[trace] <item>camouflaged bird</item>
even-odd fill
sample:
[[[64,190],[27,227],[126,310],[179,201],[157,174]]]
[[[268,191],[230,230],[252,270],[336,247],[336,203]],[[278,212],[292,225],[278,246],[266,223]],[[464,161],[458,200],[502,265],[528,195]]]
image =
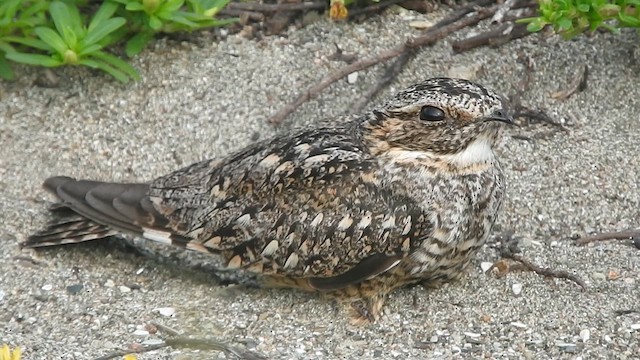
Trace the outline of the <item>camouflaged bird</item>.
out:
[[[223,159],[199,162],[148,183],[127,184],[77,180],[67,177],[52,177],[43,185],[61,200],[54,208],[71,210],[77,215],[52,222],[48,229],[28,238],[23,246],[36,247],[79,242],[127,233],[197,251],[222,255],[229,268],[243,268],[261,274],[267,286],[290,287],[327,293],[350,305],[353,324],[378,320],[386,295],[397,287],[418,282],[433,285],[460,278],[474,253],[484,244],[495,221],[505,190],[503,174],[492,149],[500,137],[502,125],[512,123],[499,96],[479,85],[460,79],[434,78],[412,86],[390,98],[379,108],[335,125],[302,131],[250,146]]]

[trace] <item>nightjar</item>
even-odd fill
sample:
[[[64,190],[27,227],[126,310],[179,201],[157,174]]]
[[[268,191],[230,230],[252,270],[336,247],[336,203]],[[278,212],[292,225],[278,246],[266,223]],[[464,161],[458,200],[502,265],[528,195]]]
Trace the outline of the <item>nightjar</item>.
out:
[[[290,287],[330,294],[348,306],[353,323],[360,324],[378,320],[386,296],[397,287],[418,282],[435,285],[460,278],[472,256],[485,242],[496,219],[505,190],[504,176],[492,149],[500,137],[502,125],[513,123],[501,98],[493,92],[467,80],[433,77],[397,93],[377,108],[333,125],[303,130],[251,145],[224,158],[201,161],[147,183],[114,183],[58,177],[47,178],[43,186],[60,200],[51,209],[57,215],[47,229],[28,238],[22,245],[30,248],[87,241],[125,233],[184,248],[223,256],[229,268],[241,268],[258,273],[266,286]]]

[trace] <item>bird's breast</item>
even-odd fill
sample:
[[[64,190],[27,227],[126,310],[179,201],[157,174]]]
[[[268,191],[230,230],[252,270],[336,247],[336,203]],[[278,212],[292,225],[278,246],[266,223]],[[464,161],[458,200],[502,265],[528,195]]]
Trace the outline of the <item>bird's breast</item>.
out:
[[[498,214],[504,191],[504,177],[497,162],[488,164],[477,171],[462,174],[435,168],[428,162],[421,162],[418,157],[410,161],[405,160],[385,163],[386,185],[394,192],[408,197],[421,208],[425,219],[430,222],[426,232],[422,234],[414,251],[402,264],[406,272],[414,277],[429,278],[446,281],[456,278],[464,269],[472,255],[485,243]]]

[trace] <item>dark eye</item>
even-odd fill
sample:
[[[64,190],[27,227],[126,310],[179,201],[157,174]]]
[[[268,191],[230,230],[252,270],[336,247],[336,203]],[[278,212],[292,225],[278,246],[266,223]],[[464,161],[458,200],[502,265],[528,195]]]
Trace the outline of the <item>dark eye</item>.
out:
[[[445,116],[445,115],[444,111],[436,107],[432,106],[423,106],[420,111],[420,118],[421,120],[432,121],[439,121],[444,120]]]

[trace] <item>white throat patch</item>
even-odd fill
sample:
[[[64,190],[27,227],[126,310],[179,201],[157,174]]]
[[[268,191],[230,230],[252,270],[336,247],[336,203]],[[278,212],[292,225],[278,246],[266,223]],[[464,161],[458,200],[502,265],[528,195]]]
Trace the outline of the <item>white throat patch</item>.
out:
[[[470,143],[465,149],[455,154],[445,155],[441,156],[442,159],[453,165],[460,167],[466,167],[471,165],[484,163],[492,161],[494,158],[494,153],[486,138],[479,138]]]

